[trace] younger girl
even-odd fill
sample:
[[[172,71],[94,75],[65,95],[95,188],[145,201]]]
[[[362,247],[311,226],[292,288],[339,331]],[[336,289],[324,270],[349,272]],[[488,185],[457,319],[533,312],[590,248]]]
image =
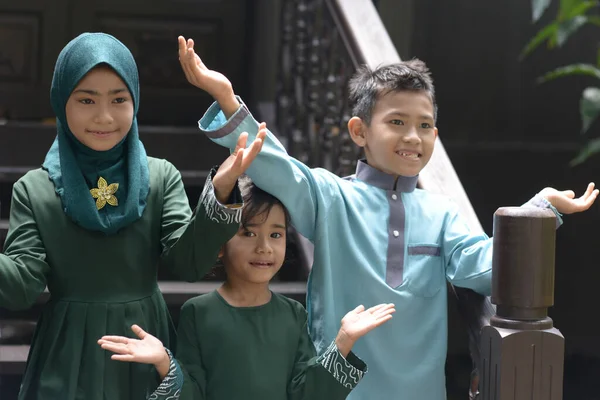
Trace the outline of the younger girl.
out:
[[[54,400],[143,400],[158,387],[158,378],[150,366],[113,362],[96,344],[97,339],[109,332],[125,335],[132,324],[139,323],[168,346],[174,346],[174,329],[165,303],[157,285],[157,261],[185,280],[198,281],[212,266],[221,246],[237,232],[242,211],[221,205],[229,200],[232,185],[221,183],[235,181],[260,149],[260,145],[240,152],[208,179],[195,213],[191,212],[180,174],[170,162],[147,156],[138,136],[136,116],[139,105],[138,71],[133,56],[123,44],[110,35],[85,33],[72,40],[59,54],[52,82],[51,99],[57,118],[57,136],[41,168],[29,172],[13,186],[9,231],[0,260],[0,307],[19,309],[30,307],[47,285],[51,298],[44,307],[32,342],[19,399]],[[234,196],[228,203],[239,203]]]
[[[230,399],[263,400],[344,399],[366,372],[366,365],[350,351],[357,339],[392,318],[391,314],[395,311],[393,304],[382,304],[366,310],[361,304],[342,319],[338,334],[325,353],[317,357],[307,329],[307,313],[300,303],[269,291],[269,282],[283,264],[286,245],[286,230],[289,219],[287,212],[278,200],[250,183],[242,191],[245,205],[241,225],[236,235],[225,244],[219,255],[224,265],[227,277],[225,283],[215,292],[189,300],[182,308],[178,333],[177,362],[171,360],[162,342],[135,325],[131,327],[141,340],[115,336],[105,336],[99,342],[102,348],[117,353],[111,357],[116,360],[153,364],[161,377],[166,377],[161,391],[154,394],[155,399],[215,400]]]

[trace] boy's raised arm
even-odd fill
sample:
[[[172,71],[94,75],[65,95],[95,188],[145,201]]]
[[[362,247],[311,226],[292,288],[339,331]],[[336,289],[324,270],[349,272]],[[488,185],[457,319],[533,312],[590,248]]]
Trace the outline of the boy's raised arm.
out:
[[[257,186],[280,199],[290,213],[295,226],[306,238],[313,239],[317,216],[317,212],[324,213],[337,192],[334,175],[324,170],[313,170],[287,154],[286,150],[273,134],[255,120],[240,99],[235,96],[230,82],[225,76],[207,68],[193,49],[193,41],[179,37],[179,56],[182,68],[189,82],[207,92],[216,100],[199,122],[200,129],[214,142],[232,150],[232,159],[242,159],[253,152],[255,148],[262,146],[261,150],[246,172]],[[251,144],[248,148],[239,146],[239,142]],[[240,151],[245,153],[238,157]]]

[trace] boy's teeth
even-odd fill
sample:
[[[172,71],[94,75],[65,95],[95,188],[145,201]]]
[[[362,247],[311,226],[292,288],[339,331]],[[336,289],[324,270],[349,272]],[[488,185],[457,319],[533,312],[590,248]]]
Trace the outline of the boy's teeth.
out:
[[[418,154],[412,153],[399,152],[401,153],[398,153],[402,156],[416,158],[418,157]]]

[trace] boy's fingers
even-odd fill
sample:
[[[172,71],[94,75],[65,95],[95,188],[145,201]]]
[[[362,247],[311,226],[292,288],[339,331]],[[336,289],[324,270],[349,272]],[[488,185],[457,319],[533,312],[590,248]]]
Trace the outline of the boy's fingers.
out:
[[[563,195],[571,199],[573,199],[575,198],[575,194],[574,191],[570,190],[566,190],[561,192]]]

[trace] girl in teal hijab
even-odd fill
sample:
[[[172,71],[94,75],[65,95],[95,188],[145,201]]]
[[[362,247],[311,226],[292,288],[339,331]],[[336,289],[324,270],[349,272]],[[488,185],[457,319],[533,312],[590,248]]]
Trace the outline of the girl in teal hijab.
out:
[[[151,366],[113,361],[95,342],[106,334],[129,335],[132,324],[140,325],[171,349],[176,345],[173,325],[157,282],[158,262],[185,281],[199,281],[213,265],[222,246],[237,232],[241,213],[237,180],[260,150],[261,142],[245,149],[246,137],[241,138],[238,149],[216,170],[212,170],[193,214],[190,208],[180,173],[168,161],[147,156],[138,136],[136,116],[139,105],[138,69],[130,51],[114,37],[101,33],[84,33],[71,41],[58,56],[51,89],[52,105],[57,117],[57,136],[41,168],[30,171],[14,184],[8,233],[0,259],[0,307],[16,310],[30,308],[47,286],[51,298],[43,307],[31,345],[19,399],[54,400],[140,400],[152,395],[159,386],[173,383],[169,376],[161,383]]]
[[[65,213],[77,224],[87,229],[113,234],[140,218],[144,211],[149,190],[149,176],[146,152],[139,139],[136,118],[139,101],[139,83],[137,67],[130,51],[120,42],[110,35],[86,33],[68,44],[59,56],[54,73],[51,91],[51,102],[57,117],[57,136],[43,164],[55,186],[56,193],[61,197]],[[133,110],[133,119],[128,133],[112,148],[102,151],[95,150],[92,146],[99,147],[111,139],[105,137],[95,138],[99,144],[94,142],[94,132],[84,132],[79,134],[90,136],[90,147],[80,141],[72,131],[67,120],[66,105],[74,89],[85,75],[98,66],[109,66],[126,85],[130,98],[115,97],[131,101]],[[108,202],[109,207],[104,206],[91,196],[88,187],[94,187],[100,178],[104,179],[97,188],[105,181],[115,184],[115,193],[108,193],[108,199],[118,199]],[[103,121],[91,121],[89,125],[101,125]],[[115,141],[121,137],[113,132],[104,135],[113,135]],[[83,92],[83,96],[93,97],[93,94]],[[125,102],[117,104],[122,108]],[[85,104],[90,108],[93,104]],[[122,96],[123,92],[115,94]]]

